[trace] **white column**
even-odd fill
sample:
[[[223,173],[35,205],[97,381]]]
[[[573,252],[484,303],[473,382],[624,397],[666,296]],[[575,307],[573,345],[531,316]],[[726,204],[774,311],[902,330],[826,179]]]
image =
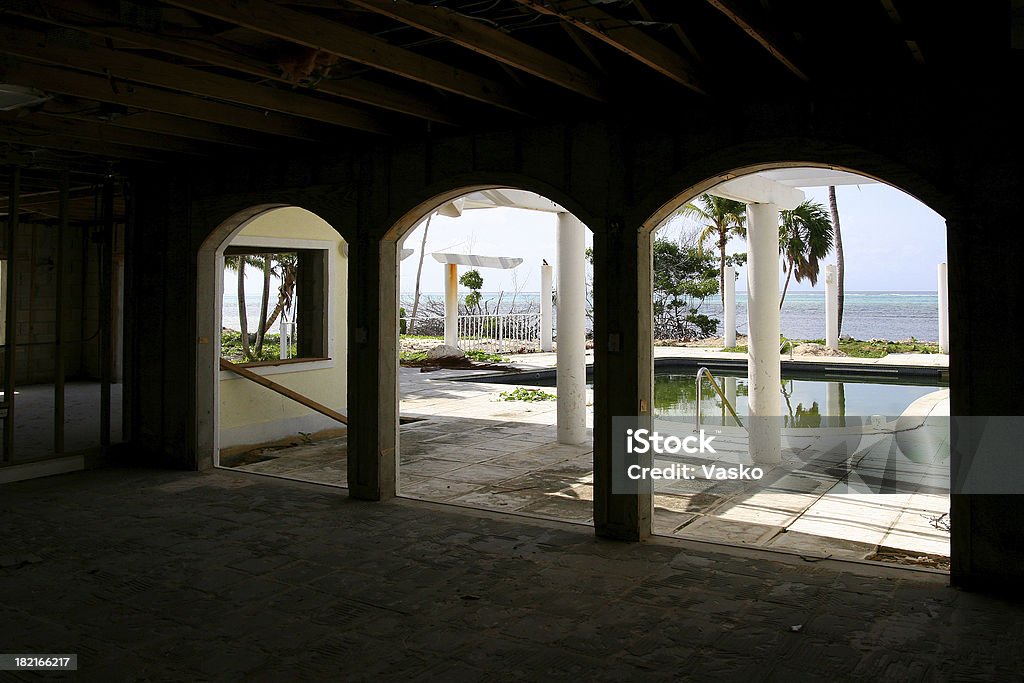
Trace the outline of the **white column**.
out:
[[[834,427],[839,427],[844,426],[840,418],[844,417],[840,399],[840,390],[841,384],[837,382],[826,382],[826,401],[825,414],[828,416],[825,421],[825,426]]]
[[[557,439],[560,444],[581,444],[586,438],[586,363],[585,354],[584,225],[573,215],[566,213],[558,213],[558,296],[557,305],[558,327],[557,362]]]
[[[834,350],[838,350],[839,334],[838,305],[838,284],[837,269],[835,265],[826,265],[825,270],[825,296],[826,302],[825,313],[826,331],[825,338],[827,347]]]
[[[736,307],[735,284],[735,268],[731,265],[725,267],[724,278],[724,303],[725,347],[736,347]]]
[[[445,293],[445,314],[444,329],[445,345],[458,347],[458,273],[456,264],[446,264]]]
[[[939,352],[945,354],[949,354],[949,334],[948,311],[948,294],[947,263],[940,263],[938,266],[938,279],[937,283],[938,287],[938,313],[939,335]]]
[[[541,351],[546,352],[551,352],[553,347],[552,339],[552,266],[544,263],[541,267],[541,287],[540,294],[541,322],[540,339]]]
[[[781,378],[779,288],[779,218],[777,205],[764,203],[747,204],[748,226],[747,230],[748,256],[747,268],[748,360],[749,451],[755,463],[773,463],[781,461]]]

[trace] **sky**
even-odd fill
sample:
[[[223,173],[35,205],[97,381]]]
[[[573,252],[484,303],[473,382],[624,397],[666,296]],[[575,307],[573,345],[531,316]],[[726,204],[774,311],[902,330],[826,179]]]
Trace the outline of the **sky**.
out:
[[[860,186],[840,186],[836,188],[846,265],[845,286],[846,290],[936,291],[936,265],[946,260],[944,221],[940,216],[911,196],[884,184],[867,184]],[[484,291],[539,292],[540,266],[542,258],[557,267],[556,229],[557,219],[554,214],[515,209],[496,208],[465,211],[461,218],[449,218],[437,215],[431,220],[422,272],[421,291],[425,293],[443,293],[444,266],[431,258],[433,252],[473,253],[478,255],[519,257],[525,260],[517,269],[506,271],[483,269]],[[400,286],[402,293],[413,293],[423,231],[422,223],[405,237],[404,246],[415,251],[401,263]],[[682,231],[695,229],[693,223],[678,219],[662,228],[660,235],[673,238]],[[804,191],[808,198],[828,206],[827,188],[809,188]],[[816,288],[807,283],[792,283],[789,291],[824,291],[824,278],[820,277]],[[746,251],[744,240],[733,238],[728,248],[729,253]],[[745,269],[740,269],[737,291],[745,291]],[[834,251],[822,263],[835,263]],[[589,229],[586,234],[587,247],[593,243]]]
[[[940,216],[914,198],[890,186],[875,183],[858,186],[838,186],[837,193],[846,264],[845,287],[848,291],[868,290],[885,291],[936,291],[936,265],[946,260],[944,221]],[[485,292],[507,291],[538,292],[540,288],[540,265],[543,258],[557,267],[556,229],[557,219],[555,214],[516,209],[495,208],[468,210],[459,219],[435,215],[430,224],[422,273],[421,291],[425,293],[443,293],[444,266],[429,256],[434,252],[474,253],[480,255],[524,258],[522,265],[512,270],[481,269]],[[414,292],[424,221],[406,236],[404,246],[415,251],[400,264],[400,292]],[[678,219],[660,229],[659,235],[674,238],[682,231],[696,229],[693,223]],[[247,290],[254,295],[260,291],[262,277],[253,269],[247,269]],[[804,191],[809,199],[828,205],[827,188],[809,188]],[[820,277],[816,288],[807,283],[791,283],[789,291],[824,291],[824,278]],[[729,253],[746,251],[744,240],[733,238],[728,247]],[[225,292],[235,292],[234,273],[225,273]],[[737,291],[746,291],[745,269],[740,268]],[[592,246],[592,235],[588,229],[585,234],[586,246]],[[824,260],[824,264],[835,263],[834,251]]]

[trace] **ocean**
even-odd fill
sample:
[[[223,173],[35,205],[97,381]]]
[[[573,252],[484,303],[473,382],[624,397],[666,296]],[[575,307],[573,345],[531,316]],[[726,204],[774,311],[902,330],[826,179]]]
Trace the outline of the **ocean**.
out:
[[[881,338],[895,340],[914,338],[923,341],[938,341],[938,324],[937,293],[924,291],[847,291],[845,297],[842,334],[859,339]],[[792,339],[824,338],[824,292],[790,292],[786,296],[781,318],[782,335]],[[234,296],[226,294],[223,308],[223,326],[238,330],[237,304]],[[514,298],[517,313],[529,309],[539,311],[540,293],[521,293]],[[747,333],[746,314],[746,293],[737,293],[737,329],[742,334]],[[700,312],[722,320],[721,305],[716,298],[708,298]],[[259,294],[246,296],[249,320],[255,320],[259,313]],[[421,309],[427,300],[439,311],[443,303],[443,293],[426,293],[421,296]],[[483,300],[494,313],[500,293],[483,292]],[[410,313],[412,305],[412,294],[402,293],[401,305]],[[501,298],[500,312],[508,312],[512,299],[506,292]]]

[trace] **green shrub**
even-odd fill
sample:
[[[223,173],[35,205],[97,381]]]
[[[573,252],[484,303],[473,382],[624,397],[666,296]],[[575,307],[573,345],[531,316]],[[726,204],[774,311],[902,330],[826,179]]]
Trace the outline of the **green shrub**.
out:
[[[536,402],[554,400],[556,399],[556,395],[548,393],[541,389],[537,388],[517,387],[516,389],[504,392],[499,395],[500,399],[504,401],[515,401]]]

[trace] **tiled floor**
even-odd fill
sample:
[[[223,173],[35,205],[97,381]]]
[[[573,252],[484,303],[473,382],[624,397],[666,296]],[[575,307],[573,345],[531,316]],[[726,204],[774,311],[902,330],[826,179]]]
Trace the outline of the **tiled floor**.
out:
[[[858,559],[869,557],[881,546],[903,550],[909,555],[949,555],[949,536],[939,522],[949,503],[943,488],[945,461],[916,463],[903,458],[895,468],[888,455],[893,439],[860,434],[828,437],[796,436],[787,440],[788,451],[782,465],[768,469],[762,483],[696,480],[669,482],[654,489],[654,532],[705,540],[756,545],[816,555]],[[400,494],[413,498],[592,523],[592,444],[571,446],[555,444],[555,402],[528,403],[499,401],[498,394],[508,386],[450,380],[451,371],[423,373],[403,368],[402,414],[426,418],[400,427]],[[253,453],[221,463],[243,470],[344,486],[346,482],[346,437]],[[854,438],[858,476],[868,482],[884,475],[893,493],[849,493],[825,448]],[[747,451],[744,435],[730,436],[722,455],[729,462],[743,461]],[[941,395],[921,399],[925,415],[941,404]]]

